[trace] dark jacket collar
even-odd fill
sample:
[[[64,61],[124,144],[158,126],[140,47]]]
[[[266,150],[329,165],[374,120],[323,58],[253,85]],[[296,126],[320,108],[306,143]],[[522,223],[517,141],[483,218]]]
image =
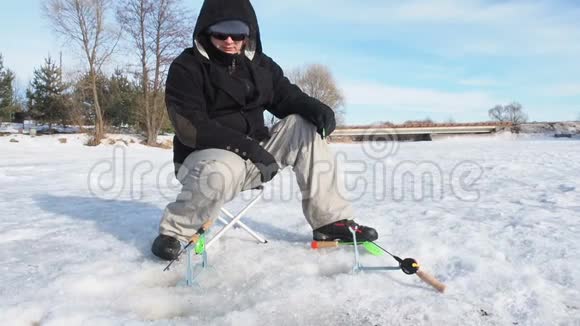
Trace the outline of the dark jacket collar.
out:
[[[235,101],[241,105],[252,106],[253,103],[246,103],[243,92],[232,91],[229,86],[231,81],[226,69],[218,67],[210,62],[208,54],[201,42],[195,41],[195,47],[191,48],[195,56],[200,62],[206,66],[210,76],[211,83],[216,87],[221,89],[232,97]],[[257,95],[255,97],[255,101],[261,103],[267,103],[271,100],[267,98],[272,91],[272,80],[271,71],[265,68],[260,65],[262,55],[251,51],[246,50],[244,59],[249,70],[256,88]]]

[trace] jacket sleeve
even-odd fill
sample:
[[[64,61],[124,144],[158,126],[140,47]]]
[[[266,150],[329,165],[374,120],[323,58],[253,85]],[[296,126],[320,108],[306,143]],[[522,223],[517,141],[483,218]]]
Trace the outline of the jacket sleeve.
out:
[[[195,69],[189,69],[183,64],[175,61],[170,65],[166,85],[166,94],[165,99],[169,117],[175,130],[177,138],[186,146],[198,149],[217,148],[232,151],[244,159],[250,159],[253,163],[261,162],[265,151],[255,140],[237,131],[220,124],[208,116],[203,91],[203,79],[200,71]]]
[[[262,54],[264,58],[266,67],[272,72],[273,84],[273,96],[271,104],[267,109],[274,115],[281,119],[291,114],[298,114],[310,121],[314,122],[319,111],[325,111],[330,110],[332,113],[332,109],[317,99],[306,94],[297,86],[289,81],[287,77],[285,77],[282,69],[279,65],[266,55]]]

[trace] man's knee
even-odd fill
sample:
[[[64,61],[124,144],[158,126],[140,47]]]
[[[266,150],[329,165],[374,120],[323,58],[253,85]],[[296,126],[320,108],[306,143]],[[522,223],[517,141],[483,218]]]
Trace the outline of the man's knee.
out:
[[[311,131],[315,131],[315,127],[312,123],[301,116],[297,114],[291,114],[281,120],[281,124],[280,128],[296,128],[305,129]]]
[[[308,123],[308,121],[298,114],[291,114],[282,119],[285,123],[295,124],[299,124]]]

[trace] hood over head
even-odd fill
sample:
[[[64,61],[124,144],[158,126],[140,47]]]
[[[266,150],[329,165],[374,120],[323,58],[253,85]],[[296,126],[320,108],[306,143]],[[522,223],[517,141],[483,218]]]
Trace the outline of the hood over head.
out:
[[[237,20],[244,22],[249,26],[249,37],[246,46],[246,52],[253,52],[262,53],[262,48],[258,23],[255,12],[249,0],[205,0],[200,10],[195,28],[193,37],[195,42],[206,35],[208,28],[213,25],[224,21]]]

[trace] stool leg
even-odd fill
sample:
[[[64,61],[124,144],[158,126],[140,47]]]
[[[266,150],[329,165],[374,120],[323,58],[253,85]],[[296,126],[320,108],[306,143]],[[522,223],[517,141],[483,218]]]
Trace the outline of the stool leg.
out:
[[[244,223],[242,221],[238,221],[237,224],[240,228],[244,229],[247,232],[259,242],[262,243],[267,243],[267,241],[257,234],[252,230]],[[228,211],[227,209],[223,208],[221,209],[223,214],[227,216],[232,220],[235,216]],[[220,220],[226,224],[228,224],[226,220],[220,217]]]
[[[260,199],[263,192],[261,189],[259,195],[254,198],[250,203],[235,216],[233,218],[230,222],[225,225],[222,229],[218,231],[214,237],[209,241],[206,244],[206,249],[208,248],[216,241],[227,231],[236,224],[240,222],[239,221],[248,210]]]

